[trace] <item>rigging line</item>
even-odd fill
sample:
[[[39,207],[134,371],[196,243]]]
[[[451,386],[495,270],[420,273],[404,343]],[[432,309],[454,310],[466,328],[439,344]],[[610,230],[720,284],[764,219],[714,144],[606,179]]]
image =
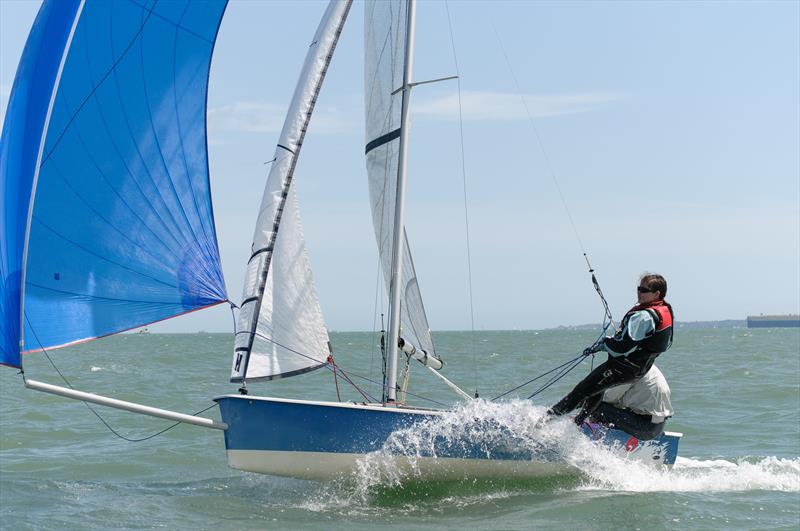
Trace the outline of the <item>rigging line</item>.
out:
[[[456,75],[459,117],[460,148],[462,181],[463,185],[464,212],[468,281],[468,292],[470,312],[471,338],[470,344],[471,348],[475,397],[478,397],[478,378],[477,374],[474,309],[470,238],[468,202],[463,123],[461,80],[456,50],[454,34],[451,19],[448,0],[445,0],[445,7],[447,15],[451,46]]]
[[[375,291],[373,313],[372,336],[374,340],[377,330],[378,300],[379,296],[381,271],[380,264],[380,256],[378,256],[377,261]],[[371,353],[369,371],[370,377],[372,374],[374,369],[374,365],[377,346],[377,342],[372,341]],[[381,326],[383,330],[383,311],[381,311]]]
[[[329,355],[327,361],[332,366],[333,370],[333,374],[336,392],[338,402],[341,402],[341,398],[338,380],[337,369],[337,365],[336,365],[332,355]]]
[[[331,356],[331,359],[326,367],[334,372],[334,377],[337,370],[348,383],[364,398],[372,402],[376,401],[374,397],[373,397],[368,393],[359,388],[352,380],[349,376],[346,371],[339,366],[333,361]],[[338,397],[340,402],[339,393],[338,382],[337,384],[337,399]]]
[[[530,384],[539,379],[558,370],[559,370],[568,365],[583,357],[583,353],[575,358],[572,359],[554,368],[531,379],[491,399],[492,402],[507,395]]]
[[[288,347],[256,331],[255,330],[254,335],[277,346],[297,355],[321,364],[328,368],[329,370],[333,370],[332,364],[327,358],[325,362],[319,362],[318,359]],[[365,394],[361,389],[348,379],[345,372],[337,365],[338,369],[344,376],[347,381],[363,396],[369,400],[375,400],[372,398]]]
[[[382,390],[382,399],[385,399],[385,395],[387,376],[387,359],[385,345],[386,327],[385,325],[383,308],[382,307],[381,318],[381,330],[380,343],[379,347],[380,349],[381,355],[382,383],[381,388]]]
[[[129,442],[142,442],[156,437],[178,426],[182,422],[176,422],[150,435],[139,438],[133,438],[125,436],[113,428],[96,410],[89,402],[81,401],[100,421],[109,431],[119,438]],[[56,365],[45,348],[43,346],[41,350],[53,368],[70,389],[75,389],[69,381]],[[38,337],[34,328],[26,314],[25,318],[38,344],[41,346],[41,342]],[[213,404],[192,414],[196,416],[209,410],[217,405]],[[23,382],[25,379],[25,375],[24,371],[20,371],[23,377]]]
[[[535,396],[539,394],[550,387],[565,376],[580,364],[583,360],[579,358],[572,366],[568,368],[563,370],[560,374],[553,378],[547,383],[530,395],[527,399],[531,399]]]
[[[592,356],[591,365],[593,369],[594,356],[594,352],[587,353],[602,341],[603,335],[602,331],[599,337],[590,348],[585,350],[578,358],[575,358],[574,363],[571,367],[564,369],[558,374],[528,397],[530,399],[539,394],[561,379],[579,365],[583,360],[590,355]]]
[[[587,351],[594,349],[604,338],[604,333],[610,324],[604,324],[603,330],[591,346],[578,356],[556,367],[529,380],[490,400],[493,401],[503,397],[545,376],[557,371],[562,370],[569,364],[574,363],[574,365],[563,372],[558,374],[529,396],[529,399],[545,390],[581,363],[583,359],[588,356]],[[592,360],[592,368],[594,359],[594,352],[591,352]]]
[[[544,145],[542,138],[531,113],[526,100],[523,96],[519,82],[507,53],[501,37],[491,17],[490,22],[496,37],[517,91],[526,113],[528,120],[533,131],[539,148],[542,154],[547,170],[556,189],[574,234],[592,275],[592,281],[596,291],[600,297],[607,316],[612,326],[614,326],[613,317],[588,259],[587,252],[583,243],[554,169]]]
[[[337,364],[336,367],[341,375],[366,399],[375,402],[375,399],[367,393],[359,388],[350,378],[350,374],[356,377],[381,387],[380,383],[367,377],[353,373],[349,373]],[[300,356],[316,361],[317,359],[285,346],[257,332],[256,333],[257,336],[276,345]],[[424,396],[415,394],[408,392],[407,395],[442,406],[447,407],[447,404],[442,403]],[[324,366],[330,370],[334,370],[329,361]]]
[[[603,332],[605,332],[609,326],[613,326],[616,330],[616,325],[614,324],[613,317],[608,304],[600,287],[599,282],[596,277],[594,268],[592,266],[589,260],[586,251],[583,255],[589,270],[594,288],[600,298],[604,308],[605,313],[603,321]]]
[[[490,23],[497,39],[511,76],[514,82],[517,92],[525,110],[528,120],[534,132],[537,143],[542,155],[548,172],[554,184],[581,250],[585,255],[586,251],[574,220],[567,203],[545,147],[538,129],[536,125],[527,103],[523,95],[517,78],[499,33],[490,17]]]
[[[444,407],[449,407],[450,405],[427,397],[409,392],[404,392],[409,396],[435,404]],[[362,379],[374,385],[379,386],[382,384],[365,376],[353,373],[350,373],[353,377]],[[340,367],[339,367],[340,372],[344,372]]]
[[[235,308],[240,308],[231,301],[229,299],[227,302],[229,303],[230,307],[233,324],[233,328],[234,334],[235,336],[237,333],[237,321],[235,313]]]

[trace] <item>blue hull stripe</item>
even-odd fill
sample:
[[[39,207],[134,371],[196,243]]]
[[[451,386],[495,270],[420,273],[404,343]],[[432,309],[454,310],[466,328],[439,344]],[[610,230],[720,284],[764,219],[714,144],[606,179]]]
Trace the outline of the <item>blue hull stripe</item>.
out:
[[[296,401],[231,395],[217,398],[223,419],[230,427],[225,433],[226,450],[284,451],[363,454],[380,450],[392,432],[422,422],[430,421],[438,417],[437,413],[343,404]],[[487,448],[463,441],[435,438],[433,446],[436,457],[500,460],[536,460],[549,461],[558,460],[558,456],[546,450],[534,453],[524,441],[514,445],[515,436],[509,432],[509,438],[502,448]],[[663,464],[672,465],[676,459],[679,436],[663,435],[654,441],[638,442],[626,433],[616,430],[592,434],[587,429],[587,434],[613,445],[657,446],[659,458]],[[486,428],[498,429],[497,425]]]

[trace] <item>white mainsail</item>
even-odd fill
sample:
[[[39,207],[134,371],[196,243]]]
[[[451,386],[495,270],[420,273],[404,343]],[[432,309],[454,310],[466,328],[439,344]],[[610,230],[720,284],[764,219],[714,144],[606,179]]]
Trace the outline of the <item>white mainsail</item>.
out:
[[[368,2],[365,6],[365,63],[366,157],[373,223],[387,290],[390,286],[392,270],[392,247],[398,174],[402,101],[402,88],[406,46],[408,1],[404,0],[381,2]],[[433,343],[408,242],[404,230],[400,255],[403,261],[401,279],[399,283],[401,337],[430,354],[435,354]]]
[[[325,364],[330,352],[328,336],[310,268],[294,190],[291,185],[294,170],[315,103],[343,25],[351,5],[351,0],[332,0],[323,16],[308,52],[276,150],[274,162],[268,177],[256,226],[244,287],[243,300],[238,321],[231,377],[232,382],[277,379],[312,370]]]

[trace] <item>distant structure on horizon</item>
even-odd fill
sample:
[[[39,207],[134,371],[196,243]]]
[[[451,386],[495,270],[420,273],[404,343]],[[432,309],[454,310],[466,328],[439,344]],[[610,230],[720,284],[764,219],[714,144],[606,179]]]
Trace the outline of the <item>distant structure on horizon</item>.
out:
[[[748,316],[747,319],[747,328],[763,328],[786,327],[800,327],[800,315],[770,315]]]

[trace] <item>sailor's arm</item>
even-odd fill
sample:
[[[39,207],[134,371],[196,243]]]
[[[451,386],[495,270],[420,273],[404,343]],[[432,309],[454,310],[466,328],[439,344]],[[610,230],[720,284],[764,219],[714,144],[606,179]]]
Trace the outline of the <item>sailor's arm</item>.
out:
[[[628,320],[626,326],[617,334],[613,337],[606,337],[603,343],[607,352],[614,357],[628,354],[635,349],[639,342],[653,334],[656,327],[655,322],[649,311],[645,310],[641,310],[632,314]]]

